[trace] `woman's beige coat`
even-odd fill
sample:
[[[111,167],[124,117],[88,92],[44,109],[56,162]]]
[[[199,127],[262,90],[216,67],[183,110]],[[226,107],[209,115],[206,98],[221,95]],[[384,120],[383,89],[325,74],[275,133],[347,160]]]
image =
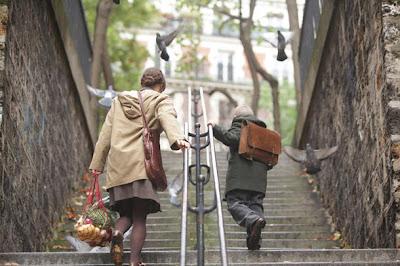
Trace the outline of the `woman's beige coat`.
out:
[[[137,180],[148,179],[146,173],[144,163],[144,152],[142,136],[143,124],[137,92],[124,92],[114,99],[111,108],[108,113],[98,139],[90,166],[91,170],[103,171],[106,162],[107,160],[107,174],[106,189],[129,183]],[[153,129],[158,129],[160,133],[164,130],[172,149],[179,149],[174,145],[178,139],[184,139],[180,127],[176,118],[176,113],[171,99],[166,95],[149,89],[142,91],[145,112],[149,127]]]

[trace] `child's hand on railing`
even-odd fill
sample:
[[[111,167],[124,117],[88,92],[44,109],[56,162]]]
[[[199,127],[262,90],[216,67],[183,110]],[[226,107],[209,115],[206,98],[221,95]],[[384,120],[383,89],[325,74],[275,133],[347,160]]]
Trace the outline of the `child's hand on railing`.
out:
[[[208,121],[208,125],[211,125],[213,127],[217,124],[216,121],[210,120]]]

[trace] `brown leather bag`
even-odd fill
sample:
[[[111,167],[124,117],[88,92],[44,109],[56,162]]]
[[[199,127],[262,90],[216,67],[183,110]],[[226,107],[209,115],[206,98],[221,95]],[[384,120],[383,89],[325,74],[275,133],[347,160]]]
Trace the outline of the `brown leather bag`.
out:
[[[239,147],[239,154],[244,157],[250,160],[256,160],[262,162],[266,164],[271,168],[278,163],[279,154],[281,153],[281,139],[280,134],[272,130],[259,126],[256,124],[248,121],[244,121],[241,130],[240,142]]]
[[[165,191],[168,185],[166,176],[165,172],[163,168],[160,147],[160,135],[158,131],[154,129],[149,128],[145,114],[143,103],[143,99],[140,91],[138,91],[138,95],[143,121],[144,126],[142,135],[143,139],[145,159],[145,168],[147,175],[153,186],[157,191]]]

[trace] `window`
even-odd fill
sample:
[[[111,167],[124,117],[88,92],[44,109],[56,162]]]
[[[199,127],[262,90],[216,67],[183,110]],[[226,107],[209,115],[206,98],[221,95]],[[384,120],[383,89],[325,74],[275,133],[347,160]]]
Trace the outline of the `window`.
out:
[[[231,81],[232,83],[233,79],[233,54],[230,54],[228,60],[228,81]]]
[[[155,66],[156,68],[160,68],[160,64],[161,64],[160,60],[159,51],[157,45],[155,45]]]
[[[224,67],[222,62],[219,62],[218,65],[218,70],[217,79],[221,81],[223,80],[223,69]]]
[[[171,77],[171,64],[168,62],[166,62],[165,65],[165,73],[166,77]]]

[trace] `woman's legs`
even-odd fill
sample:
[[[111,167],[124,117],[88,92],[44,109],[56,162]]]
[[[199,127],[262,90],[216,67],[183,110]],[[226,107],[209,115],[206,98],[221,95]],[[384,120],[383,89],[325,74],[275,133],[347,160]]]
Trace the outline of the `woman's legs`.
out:
[[[135,199],[132,212],[132,222],[133,228],[131,236],[131,255],[130,260],[133,265],[137,265],[141,260],[140,254],[143,247],[146,236],[146,220],[147,214],[146,209],[145,202],[139,199]]]
[[[126,200],[122,202],[119,210],[120,218],[118,219],[117,220],[115,224],[115,234],[121,233],[122,235],[131,227],[132,223],[131,215],[132,211],[132,207],[130,202],[127,200]]]
[[[132,224],[131,216],[132,208],[129,201],[126,200],[119,203],[120,204],[119,209],[120,218],[116,221],[115,228],[111,241],[111,247],[110,251],[114,264],[119,266],[123,264],[123,235],[129,228]]]

